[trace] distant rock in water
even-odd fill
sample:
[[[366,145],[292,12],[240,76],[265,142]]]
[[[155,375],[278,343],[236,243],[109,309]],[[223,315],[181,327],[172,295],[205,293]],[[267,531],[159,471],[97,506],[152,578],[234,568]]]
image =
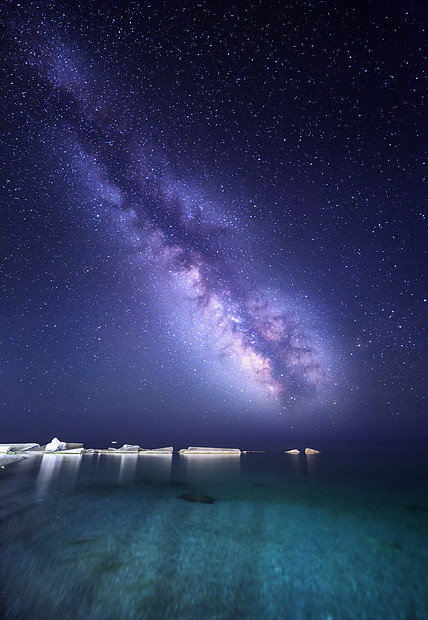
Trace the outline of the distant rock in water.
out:
[[[316,450],[309,448],[305,448],[305,454],[319,454],[320,452]]]
[[[157,448],[153,449],[143,449],[140,451],[140,455],[172,455],[173,451],[173,447],[172,446],[168,446],[168,447]]]
[[[211,497],[202,493],[186,493],[181,495],[180,494],[179,498],[190,502],[194,502],[208,504],[212,504],[216,501]]]
[[[236,448],[226,448],[204,447],[196,447],[190,446],[186,449],[182,449],[178,452],[181,454],[212,454],[233,455],[240,455],[241,451]]]
[[[139,454],[140,455],[148,455],[159,454],[163,455],[167,454],[172,455],[173,451],[173,446],[151,449],[142,448],[142,447],[138,445],[125,444],[120,448],[109,447],[108,452]]]
[[[300,451],[297,449],[293,449],[288,451],[284,452],[287,454],[300,454]]]

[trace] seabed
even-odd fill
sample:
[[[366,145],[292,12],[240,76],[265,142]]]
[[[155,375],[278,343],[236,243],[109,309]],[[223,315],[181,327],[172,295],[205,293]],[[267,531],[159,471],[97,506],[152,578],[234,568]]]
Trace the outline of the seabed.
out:
[[[18,457],[17,445],[12,443],[2,458],[21,459],[0,471],[0,618],[19,620],[75,620],[80,617],[90,620],[223,620],[273,618],[281,620],[426,620],[428,616],[428,539],[427,452],[380,453],[375,451],[356,453],[322,448],[321,454],[288,454],[250,453],[232,454],[190,453],[148,454],[144,452],[90,451],[49,453],[25,447]]]

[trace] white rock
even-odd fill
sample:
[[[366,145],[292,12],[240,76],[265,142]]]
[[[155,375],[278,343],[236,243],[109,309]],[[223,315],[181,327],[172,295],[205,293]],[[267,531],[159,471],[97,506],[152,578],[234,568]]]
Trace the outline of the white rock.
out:
[[[219,454],[236,455],[240,455],[241,451],[236,448],[226,448],[204,447],[196,447],[190,446],[186,449],[181,449],[179,454]]]
[[[125,444],[118,450],[121,452],[138,452],[142,449],[141,448],[139,445],[135,445]]]
[[[138,454],[143,455],[172,455],[173,451],[173,447],[169,445],[169,447],[158,448],[152,449],[144,449]]]
[[[60,450],[65,450],[66,448],[66,443],[61,441],[57,439],[59,438],[53,438],[51,442],[46,445],[45,452],[54,452]]]

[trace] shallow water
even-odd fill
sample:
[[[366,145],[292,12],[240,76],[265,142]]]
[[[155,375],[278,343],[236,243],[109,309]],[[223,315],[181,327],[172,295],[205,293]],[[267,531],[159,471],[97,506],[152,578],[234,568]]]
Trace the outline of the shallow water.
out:
[[[31,620],[69,619],[222,620],[273,618],[291,620],[427,620],[428,612],[428,446],[325,446],[322,454],[312,456],[262,453],[251,453],[240,456],[149,456],[138,455],[31,456],[0,471],[0,617]],[[179,495],[204,494],[215,499],[214,503],[190,502]]]

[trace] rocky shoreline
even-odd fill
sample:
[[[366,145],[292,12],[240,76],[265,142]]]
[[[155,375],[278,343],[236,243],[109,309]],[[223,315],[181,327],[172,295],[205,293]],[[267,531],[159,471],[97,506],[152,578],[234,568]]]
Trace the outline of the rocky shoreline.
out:
[[[158,455],[162,456],[172,456],[174,450],[172,446],[151,449],[132,444],[124,444],[121,448],[112,447],[101,449],[84,448],[83,443],[65,443],[54,437],[51,442],[41,446],[35,443],[22,443],[0,444],[0,467],[3,468],[7,465],[11,464],[31,455],[72,455],[95,454],[114,454],[118,455],[133,454],[140,456]],[[183,456],[192,455],[204,455],[239,456],[246,453],[237,448],[201,447],[197,447],[189,446],[188,448],[179,450],[178,454]],[[308,455],[319,454],[319,451],[306,447],[303,454]],[[299,455],[300,451],[296,449],[285,451],[285,454]]]
[[[51,442],[43,446],[33,443],[22,443],[0,444],[0,467],[3,467],[31,455],[72,455],[95,454],[117,454],[115,455],[134,454],[140,456],[158,455],[162,456],[172,456],[174,450],[172,446],[151,449],[143,448],[139,445],[125,444],[121,448],[110,447],[106,449],[100,449],[84,448],[83,443],[65,443],[54,437]],[[190,447],[180,450],[178,454],[196,454],[237,455],[241,455],[241,451],[236,448]]]
[[[8,456],[0,455],[0,468],[4,468],[4,467],[13,463],[16,462],[23,460],[25,458],[22,456]]]

